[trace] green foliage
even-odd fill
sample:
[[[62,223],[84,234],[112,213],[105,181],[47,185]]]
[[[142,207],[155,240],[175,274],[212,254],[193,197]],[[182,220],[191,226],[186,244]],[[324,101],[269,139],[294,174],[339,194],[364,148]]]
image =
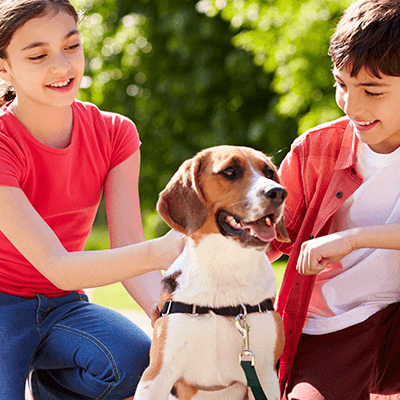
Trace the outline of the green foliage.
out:
[[[140,183],[141,201],[147,238],[161,234],[166,228],[154,211],[158,195],[182,162],[204,148],[221,144],[244,145],[254,147],[274,157],[274,161],[279,164],[294,138],[308,128],[339,116],[339,110],[335,104],[330,60],[327,54],[329,39],[337,19],[350,0],[307,0],[137,0],[133,2],[122,0],[72,0],[77,7],[86,10],[81,29],[87,61],[86,74],[80,96],[82,100],[92,101],[102,109],[121,113],[131,118],[137,125],[142,142],[142,163]]]
[[[327,54],[330,37],[343,10],[353,2],[350,0],[330,1],[332,0],[293,0],[257,1],[229,0],[225,2],[218,0],[201,0],[202,6],[205,12],[215,15],[220,7],[222,17],[230,22],[237,32],[233,39],[235,45],[253,54],[255,64],[263,66],[266,73],[274,73],[272,87],[275,93],[279,94],[280,98],[274,110],[278,115],[294,117],[298,120],[299,134],[316,125],[339,117],[341,114],[335,103],[331,72],[331,60]]]

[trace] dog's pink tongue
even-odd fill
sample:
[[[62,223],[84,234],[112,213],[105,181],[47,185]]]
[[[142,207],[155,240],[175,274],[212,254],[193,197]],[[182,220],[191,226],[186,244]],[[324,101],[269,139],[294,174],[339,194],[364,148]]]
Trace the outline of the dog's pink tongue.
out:
[[[276,234],[275,229],[273,225],[267,225],[265,219],[261,219],[254,222],[248,223],[246,223],[242,222],[242,228],[245,229],[250,229],[251,233],[256,235],[259,239],[265,242],[268,242],[274,239]]]

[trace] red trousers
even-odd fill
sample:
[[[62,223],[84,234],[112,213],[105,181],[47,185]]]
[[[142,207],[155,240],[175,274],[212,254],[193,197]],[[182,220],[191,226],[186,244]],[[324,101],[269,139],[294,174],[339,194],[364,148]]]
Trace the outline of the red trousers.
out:
[[[371,393],[386,395],[400,393],[400,303],[395,303],[378,312],[363,322],[339,331],[322,335],[302,335],[296,355],[288,387],[286,392],[288,400],[369,400]]]

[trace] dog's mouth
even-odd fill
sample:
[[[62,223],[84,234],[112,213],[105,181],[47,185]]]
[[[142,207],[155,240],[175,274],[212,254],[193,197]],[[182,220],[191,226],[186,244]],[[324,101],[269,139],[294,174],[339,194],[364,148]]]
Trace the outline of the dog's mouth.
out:
[[[274,239],[276,235],[275,224],[276,216],[272,213],[264,216],[256,221],[246,222],[242,220],[238,217],[221,209],[217,215],[217,224],[220,231],[224,236],[238,236],[242,242],[252,241],[256,241],[261,244],[265,244]]]

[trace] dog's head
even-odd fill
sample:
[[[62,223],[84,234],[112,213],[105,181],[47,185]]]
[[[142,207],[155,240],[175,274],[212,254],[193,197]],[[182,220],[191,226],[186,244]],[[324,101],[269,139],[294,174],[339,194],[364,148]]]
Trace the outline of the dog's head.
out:
[[[184,162],[161,193],[157,205],[157,209],[159,213],[169,226],[197,240],[207,234],[218,233],[238,241],[246,246],[263,247],[276,237],[278,240],[288,242],[289,238],[283,222],[283,209],[286,192],[279,182],[276,168],[268,157],[262,153],[251,148],[230,146],[220,146],[204,150],[191,159]]]

